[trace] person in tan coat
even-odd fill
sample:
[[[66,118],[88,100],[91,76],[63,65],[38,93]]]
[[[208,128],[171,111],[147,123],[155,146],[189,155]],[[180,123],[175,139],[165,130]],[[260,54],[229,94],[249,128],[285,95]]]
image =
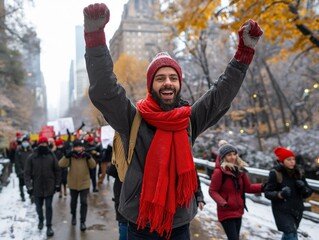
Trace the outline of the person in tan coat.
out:
[[[80,195],[80,223],[81,221],[80,227],[81,231],[86,231],[86,226],[85,224],[87,212],[88,207],[87,198],[89,192],[90,184],[90,169],[96,168],[96,163],[92,156],[84,151],[84,146],[82,141],[77,139],[73,143],[73,147],[72,151],[66,154],[59,162],[59,167],[69,167],[68,178],[67,180],[69,189],[70,189],[71,203],[70,203],[72,219],[72,225],[76,225],[76,212],[78,196]]]

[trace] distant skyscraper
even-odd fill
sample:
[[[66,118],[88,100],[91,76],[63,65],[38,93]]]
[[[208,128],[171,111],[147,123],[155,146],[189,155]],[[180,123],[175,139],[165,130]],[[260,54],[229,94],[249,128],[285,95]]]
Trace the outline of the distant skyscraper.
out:
[[[74,67],[74,74],[73,78],[74,82],[73,89],[71,96],[74,100],[75,104],[83,97],[87,94],[87,90],[89,86],[89,82],[87,73],[86,68],[84,56],[85,52],[85,41],[83,35],[84,30],[83,26],[76,26],[75,32],[76,34],[75,39],[76,45],[75,43],[76,47],[74,66],[71,66],[71,68]],[[70,78],[71,80],[71,75]]]
[[[160,7],[159,0],[129,0],[127,4],[125,4],[120,25],[118,29],[110,41],[110,50],[112,58],[114,62],[124,53],[136,56],[138,60],[151,60],[155,53],[161,51],[169,51],[172,49],[172,45],[171,41],[168,37],[170,32],[169,28],[163,24],[163,22],[157,19],[160,11]]]

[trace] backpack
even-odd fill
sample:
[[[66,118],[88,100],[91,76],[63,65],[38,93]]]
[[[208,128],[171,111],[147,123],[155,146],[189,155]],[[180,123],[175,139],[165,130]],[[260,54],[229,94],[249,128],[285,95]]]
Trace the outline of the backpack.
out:
[[[142,117],[137,109],[134,117],[130,132],[129,146],[128,153],[128,157],[126,158],[124,149],[122,141],[120,135],[117,131],[115,131],[113,140],[112,159],[112,164],[116,167],[120,181],[123,182],[129,165],[131,162],[135,146],[137,135],[137,134]]]
[[[278,184],[281,184],[283,180],[282,172],[278,172],[277,170],[274,170],[276,174],[276,180]]]

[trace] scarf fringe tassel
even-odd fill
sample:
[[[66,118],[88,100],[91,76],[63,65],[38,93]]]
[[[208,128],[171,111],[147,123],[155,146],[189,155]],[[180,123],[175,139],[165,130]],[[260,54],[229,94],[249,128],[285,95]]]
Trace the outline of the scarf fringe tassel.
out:
[[[192,170],[179,175],[178,179],[177,190],[177,207],[182,207],[185,203],[186,207],[189,207],[190,202],[194,194],[195,191],[196,193],[198,188],[196,170]]]
[[[150,202],[144,202],[141,206],[140,213],[137,220],[138,229],[144,229],[148,223],[150,226],[150,232],[156,231],[161,237],[165,234],[163,233],[166,232],[165,236],[167,240],[168,238],[169,240],[171,234],[173,221],[174,217],[174,213],[171,213],[165,210],[164,211],[164,207]]]

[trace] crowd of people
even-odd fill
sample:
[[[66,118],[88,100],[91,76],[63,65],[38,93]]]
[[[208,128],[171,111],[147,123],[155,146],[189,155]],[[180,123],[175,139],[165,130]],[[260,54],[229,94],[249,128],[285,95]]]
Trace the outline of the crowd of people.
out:
[[[61,139],[48,139],[44,137],[39,138],[34,149],[28,139],[22,139],[16,151],[15,160],[19,179],[21,200],[25,200],[23,189],[24,183],[35,204],[39,219],[38,229],[42,229],[44,223],[43,204],[45,204],[45,214],[48,236],[53,236],[52,221],[52,195],[59,191],[62,198],[61,188],[66,195],[66,185],[70,189],[72,224],[77,225],[77,202],[80,197],[80,231],[86,230],[87,198],[92,183],[92,192],[98,192],[98,185],[102,183],[107,172],[115,177],[114,190],[116,217],[119,223],[119,239],[139,240],[143,239],[160,240],[190,240],[190,224],[199,209],[203,209],[205,205],[198,175],[192,156],[192,146],[198,136],[218,122],[229,109],[243,82],[248,68],[255,54],[255,47],[263,32],[257,22],[248,19],[238,30],[238,45],[234,55],[227,65],[225,70],[209,90],[192,105],[181,98],[182,70],[178,62],[165,52],[158,53],[148,66],[146,76],[147,96],[134,105],[113,73],[113,64],[109,50],[106,44],[104,29],[110,18],[110,12],[106,5],[95,3],[84,8],[84,37],[86,45],[85,59],[90,84],[89,95],[92,102],[115,131],[118,132],[126,155],[131,146],[130,135],[134,117],[138,111],[142,118],[139,127],[130,165],[122,183],[118,178],[116,168],[110,164],[110,149],[101,150],[100,144],[92,134],[70,142],[63,143]],[[274,151],[278,159],[278,167],[270,171],[269,180],[265,183],[250,183],[246,169],[247,164],[239,157],[236,147],[224,141],[220,146],[216,159],[216,167],[211,176],[209,195],[216,201],[218,218],[229,240],[238,240],[245,206],[245,193],[263,193],[271,200],[273,213],[278,229],[283,232],[282,240],[298,238],[297,233],[303,210],[303,199],[309,197],[312,191],[301,172],[296,165],[295,154],[288,149],[279,146]]]
[[[88,204],[87,199],[90,189],[94,192],[98,192],[98,186],[102,184],[105,178],[107,169],[111,164],[112,151],[112,147],[103,148],[98,137],[93,134],[77,135],[73,141],[70,134],[67,141],[65,141],[58,137],[50,138],[41,135],[35,142],[30,139],[28,134],[23,135],[18,132],[15,140],[11,141],[10,145],[7,150],[7,154],[19,180],[19,189],[22,202],[26,200],[25,187],[32,203],[35,203],[38,220],[38,229],[42,230],[45,222],[47,229],[47,237],[55,235],[52,226],[52,204],[53,196],[57,191],[59,194],[59,198],[66,196],[69,188],[70,198],[71,198],[70,209],[72,217],[72,225],[76,225],[77,207],[78,198],[80,198],[80,227],[81,231],[86,231],[86,219]],[[45,207],[45,215],[43,212],[43,204]]]

